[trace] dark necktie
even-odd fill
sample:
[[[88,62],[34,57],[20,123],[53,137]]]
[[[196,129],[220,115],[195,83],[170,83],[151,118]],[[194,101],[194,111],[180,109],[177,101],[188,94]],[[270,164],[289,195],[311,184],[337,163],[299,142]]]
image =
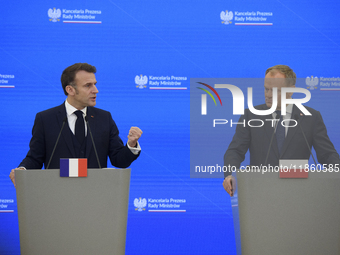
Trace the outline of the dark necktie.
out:
[[[280,117],[280,119],[277,125],[276,134],[277,143],[278,147],[279,154],[280,156],[281,152],[284,142],[285,138],[285,128],[281,123],[283,119],[283,116],[281,115],[281,111],[276,111],[278,117],[279,115]]]
[[[82,144],[84,140],[85,136],[85,127],[83,115],[83,112],[79,110],[78,110],[74,112],[76,114],[77,118],[75,125],[75,135],[80,144]]]

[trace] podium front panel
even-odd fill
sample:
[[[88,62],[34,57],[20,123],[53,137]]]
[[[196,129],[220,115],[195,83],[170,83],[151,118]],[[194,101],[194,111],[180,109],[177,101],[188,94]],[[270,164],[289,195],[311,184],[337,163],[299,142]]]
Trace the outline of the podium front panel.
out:
[[[59,170],[19,170],[15,171],[16,177],[17,201],[19,222],[21,254],[26,255],[54,255],[80,254],[85,255],[102,254],[125,254],[125,246],[130,177],[131,169],[88,169],[88,177],[69,178],[59,176]]]
[[[310,255],[329,254],[340,255],[340,182],[339,173],[310,173],[308,179],[279,179],[279,173],[255,173],[237,172],[237,191],[232,200],[236,242],[237,254],[248,255],[258,254],[265,255],[287,255],[306,254]]]

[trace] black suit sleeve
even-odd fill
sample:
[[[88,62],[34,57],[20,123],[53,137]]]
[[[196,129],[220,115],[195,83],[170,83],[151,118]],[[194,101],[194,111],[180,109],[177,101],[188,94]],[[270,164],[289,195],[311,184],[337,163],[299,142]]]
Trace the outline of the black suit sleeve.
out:
[[[316,152],[317,156],[318,162],[322,164],[338,164],[340,163],[339,154],[338,154],[328,136],[326,127],[324,123],[321,115],[319,111],[315,111],[315,120],[312,137],[313,137],[312,144]]]
[[[19,166],[23,166],[27,169],[41,169],[45,160],[46,155],[45,150],[45,140],[43,124],[42,118],[40,113],[39,112],[36,116],[32,130],[32,137],[29,145],[30,149],[27,154],[23,161],[21,162]]]
[[[110,116],[110,124],[109,122],[110,130],[109,152],[108,154],[110,161],[113,166],[121,168],[125,168],[129,167],[132,162],[138,157],[140,153],[138,153],[138,155],[133,154],[126,144],[125,147],[123,143],[119,136],[119,131],[115,123],[112,118],[111,113]]]
[[[248,110],[246,110],[245,115],[241,116],[239,120],[239,123],[245,123],[245,127],[243,124],[237,124],[236,130],[232,140],[224,156],[224,164],[229,170],[228,166],[233,167],[240,168],[241,161],[242,162],[243,162],[245,158],[245,154],[246,154],[250,146],[251,140],[251,135],[250,128],[247,124],[247,116]],[[225,177],[231,174],[231,172],[226,172],[224,173]]]

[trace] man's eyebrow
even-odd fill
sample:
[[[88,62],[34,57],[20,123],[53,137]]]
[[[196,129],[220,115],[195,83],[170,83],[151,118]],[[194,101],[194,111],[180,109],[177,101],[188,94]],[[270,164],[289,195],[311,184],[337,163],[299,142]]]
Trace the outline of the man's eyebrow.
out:
[[[96,85],[97,84],[97,80],[95,83],[89,82],[84,84],[83,86],[92,85],[92,84]]]

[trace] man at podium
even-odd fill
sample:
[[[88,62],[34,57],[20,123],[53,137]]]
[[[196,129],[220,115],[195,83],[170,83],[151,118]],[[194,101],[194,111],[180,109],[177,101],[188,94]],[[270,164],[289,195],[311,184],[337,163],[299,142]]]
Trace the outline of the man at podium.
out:
[[[107,167],[108,156],[113,166],[121,168],[126,168],[139,156],[141,149],[137,140],[141,137],[142,131],[137,127],[131,127],[128,133],[128,140],[125,146],[119,136],[119,132],[117,127],[111,116],[110,112],[95,108],[98,90],[96,86],[97,82],[95,77],[96,69],[95,67],[86,63],[77,63],[66,68],[61,75],[61,81],[64,92],[67,97],[65,101],[59,106],[37,113],[32,131],[32,137],[29,145],[30,149],[18,168],[12,170],[9,176],[15,186],[15,181],[14,170],[21,169],[40,169],[43,167],[51,169],[60,169],[60,158],[87,158],[88,168],[92,168]],[[93,137],[93,143],[90,136],[92,131]]]
[[[336,165],[340,163],[339,156],[328,136],[327,131],[320,112],[308,107],[304,106],[312,115],[306,115],[295,105],[290,104],[286,106],[286,115],[281,116],[281,88],[286,87],[295,87],[296,79],[296,75],[292,69],[285,65],[277,65],[267,69],[265,75],[264,87],[265,97],[265,103],[254,107],[258,110],[266,110],[271,108],[273,103],[273,88],[277,87],[277,106],[276,110],[273,114],[265,116],[254,115],[249,109],[245,109],[245,114],[240,117],[239,123],[247,122],[252,119],[262,119],[264,124],[262,127],[252,127],[245,125],[237,125],[236,131],[232,140],[224,156],[224,165],[229,169],[239,169],[241,164],[244,160],[248,149],[250,153],[250,165],[254,167],[269,166],[279,166],[279,159],[309,159],[310,155],[310,148],[314,147],[319,163]],[[234,188],[235,181],[230,172],[225,172],[225,178],[223,182],[224,189],[233,197]],[[296,120],[297,126],[287,125],[280,125],[284,119],[291,120]],[[273,127],[271,121],[264,121],[267,119],[279,119],[278,124]],[[286,93],[286,99],[291,98],[292,93]],[[302,133],[302,132],[306,135],[306,141]]]

